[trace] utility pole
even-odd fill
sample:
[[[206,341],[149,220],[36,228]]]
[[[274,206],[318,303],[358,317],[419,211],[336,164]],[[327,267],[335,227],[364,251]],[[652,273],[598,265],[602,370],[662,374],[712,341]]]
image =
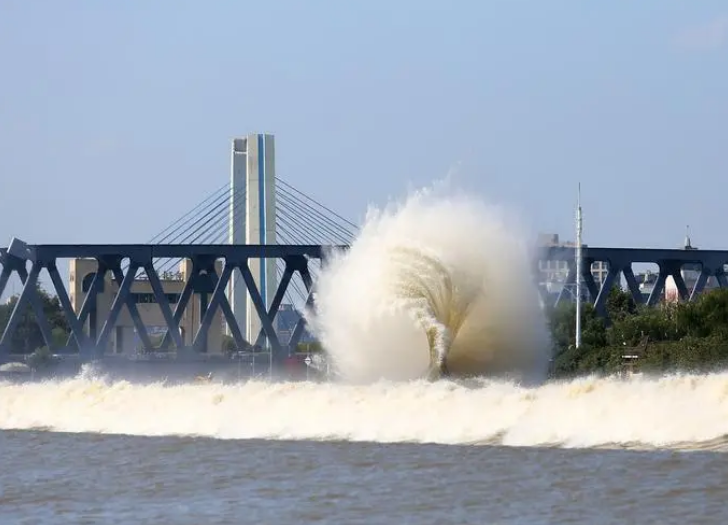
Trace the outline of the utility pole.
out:
[[[576,330],[575,345],[577,349],[581,347],[581,321],[582,299],[582,289],[581,285],[582,269],[582,211],[580,201],[580,182],[578,185],[577,203],[576,218],[576,304]]]

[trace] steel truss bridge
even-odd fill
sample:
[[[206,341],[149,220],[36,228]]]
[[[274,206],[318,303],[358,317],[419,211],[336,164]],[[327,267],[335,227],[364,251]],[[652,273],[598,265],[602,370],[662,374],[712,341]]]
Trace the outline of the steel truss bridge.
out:
[[[145,350],[167,350],[172,344],[178,352],[188,350],[205,353],[208,333],[218,308],[222,313],[237,347],[243,350],[251,345],[244,339],[225,292],[233,272],[238,271],[242,277],[262,325],[258,340],[268,341],[276,359],[288,356],[288,348],[297,346],[305,327],[305,318],[299,319],[289,340],[281,343],[274,327],[275,318],[295,274],[299,275],[306,289],[306,307],[313,307],[313,280],[309,261],[325,259],[327,246],[314,245],[29,245],[14,238],[9,247],[0,249],[0,296],[14,272],[24,285],[0,340],[0,353],[10,353],[10,341],[24,313],[30,308],[34,314],[46,345],[56,351],[78,351],[92,359],[102,356],[123,306],[127,308]],[[67,258],[91,258],[96,260],[97,268],[79,313],[74,312],[64,283],[58,270],[57,260]],[[154,347],[131,294],[132,285],[139,276],[140,270],[145,274],[168,329],[159,347]],[[54,348],[50,326],[43,309],[37,289],[42,270],[47,272],[71,331],[71,336],[65,348]],[[181,295],[173,310],[163,288],[155,262],[159,260],[187,258],[192,262],[192,270],[186,281]],[[249,259],[279,258],[283,264],[283,272],[270,308],[266,309],[248,264]],[[183,344],[179,324],[193,294],[200,294],[203,309],[201,321],[190,348]],[[106,319],[99,319],[94,315],[96,299],[104,284],[105,276],[110,271],[118,287]],[[218,259],[224,262],[219,276],[216,265]],[[89,331],[83,330],[88,319]]]
[[[613,286],[618,283],[623,275],[634,303],[641,305],[654,306],[658,304],[664,291],[667,277],[673,277],[680,301],[694,301],[704,290],[709,278],[714,277],[721,288],[728,287],[725,267],[728,263],[728,250],[668,249],[582,247],[582,268],[577,269],[574,247],[541,247],[536,259],[543,261],[565,261],[569,266],[564,288],[554,301],[557,305],[563,298],[567,287],[576,283],[576,279],[578,272],[586,286],[590,300],[599,315],[606,317],[606,299]],[[657,279],[647,298],[641,292],[633,270],[633,264],[655,264],[659,269]],[[700,267],[700,274],[692,287],[689,289],[680,271],[687,265]],[[601,286],[597,284],[591,270],[594,262],[607,262],[608,272]]]
[[[274,358],[283,358],[303,338],[306,328],[305,320],[300,319],[283,333],[275,331],[274,322],[283,304],[293,306],[300,310],[313,305],[312,287],[326,253],[325,247],[348,246],[354,237],[358,226],[276,176],[275,181],[275,245],[230,245],[231,224],[245,220],[245,188],[234,190],[229,181],[224,183],[143,244],[123,245],[29,245],[15,238],[7,248],[0,248],[0,298],[14,275],[19,279],[22,287],[4,330],[0,329],[0,358],[13,351],[11,342],[24,316],[32,311],[45,344],[55,353],[76,352],[91,359],[103,354],[120,313],[126,307],[144,352],[176,349],[176,355],[206,353],[208,344],[208,334],[217,314],[221,313],[238,350],[248,350],[251,346],[268,346]],[[146,280],[166,325],[166,331],[159,347],[153,344],[131,290],[135,280]],[[49,278],[71,332],[65,346],[53,345],[51,326],[43,311],[38,289],[39,278]],[[245,341],[226,294],[241,285],[248,289],[251,301],[261,322],[261,328],[256,341]],[[71,299],[59,271],[62,261],[86,257],[96,261],[96,270],[76,277],[84,280],[85,299],[76,313],[72,307]],[[248,263],[251,259],[276,259],[278,288],[266,309]],[[188,347],[183,342],[180,325],[193,296],[198,297],[201,318]],[[182,281],[182,274],[174,269],[184,260],[190,261],[191,269],[173,308],[163,288],[162,279]],[[118,289],[106,314],[100,319],[97,299],[108,282],[104,277],[110,272]],[[240,277],[230,286],[231,279],[236,272]]]
[[[128,309],[145,350],[169,349],[172,344],[178,351],[205,352],[207,335],[216,312],[221,310],[238,349],[250,344],[244,340],[225,293],[233,272],[240,272],[262,324],[259,340],[268,340],[274,360],[284,359],[299,341],[305,327],[305,319],[300,318],[288,341],[281,341],[274,327],[276,315],[295,275],[299,276],[305,288],[307,307],[315,307],[313,299],[314,280],[311,267],[313,261],[325,261],[329,249],[346,249],[348,245],[236,245],[150,244],[128,245],[30,245],[14,238],[8,247],[0,249],[0,296],[4,292],[11,275],[16,274],[24,285],[0,339],[0,355],[11,352],[10,341],[24,313],[32,309],[46,344],[56,352],[79,352],[82,357],[97,358],[103,355],[116,321],[123,307]],[[591,301],[599,315],[606,315],[606,298],[611,288],[623,275],[635,303],[653,306],[659,302],[668,275],[674,279],[681,300],[692,301],[703,291],[709,277],[715,277],[719,287],[728,287],[724,265],[728,263],[728,251],[667,249],[644,249],[584,247],[581,275]],[[159,347],[153,347],[135,303],[130,296],[131,285],[141,271],[146,275],[167,326],[167,331]],[[79,312],[74,311],[57,265],[58,259],[89,258],[96,260],[97,270]],[[37,286],[43,269],[47,272],[71,330],[71,336],[64,348],[54,348],[50,326],[43,310]],[[179,300],[173,309],[163,290],[159,274],[159,261],[181,258],[191,260],[192,269]],[[251,260],[269,258],[281,260],[282,273],[279,285],[270,307],[266,309],[247,263]],[[193,294],[199,294],[203,305],[202,317],[191,346],[185,346],[180,335],[180,320]],[[577,272],[574,247],[542,247],[534,259],[538,261],[565,261],[568,266],[565,288],[576,281]],[[106,318],[100,320],[94,316],[96,297],[104,285],[104,275],[110,271],[119,287]],[[645,299],[639,288],[631,266],[636,263],[654,263],[660,268],[657,280],[649,296]],[[680,272],[685,264],[700,264],[701,272],[692,290],[688,288]],[[606,261],[609,270],[600,287],[591,272],[591,264],[598,261]],[[565,298],[563,292],[549,304],[557,303]],[[222,261],[222,270],[218,273],[215,261]],[[83,329],[89,319],[89,330]]]

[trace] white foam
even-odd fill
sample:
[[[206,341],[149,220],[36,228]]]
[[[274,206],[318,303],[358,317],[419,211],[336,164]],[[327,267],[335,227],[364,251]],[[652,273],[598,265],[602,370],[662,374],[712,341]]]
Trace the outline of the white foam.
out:
[[[728,373],[699,376],[672,376],[655,379],[639,378],[629,380],[586,378],[527,389],[511,382],[478,380],[465,384],[447,381],[378,382],[364,385],[248,382],[235,385],[209,384],[179,386],[141,385],[84,378],[44,383],[0,384],[0,429],[42,428],[58,431],[148,435],[197,435],[223,439],[244,438],[467,444],[488,443],[517,446],[559,445],[566,447],[590,447],[624,445],[690,448],[728,436]]]

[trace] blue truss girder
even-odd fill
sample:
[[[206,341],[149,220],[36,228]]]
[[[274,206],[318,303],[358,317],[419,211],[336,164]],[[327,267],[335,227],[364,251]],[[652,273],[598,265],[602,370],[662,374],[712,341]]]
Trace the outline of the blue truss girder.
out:
[[[0,353],[11,351],[10,342],[22,314],[30,305],[36,314],[44,342],[53,349],[50,327],[44,315],[36,287],[40,271],[47,269],[71,331],[67,347],[73,342],[83,357],[94,358],[103,354],[121,310],[126,306],[146,351],[154,349],[130,291],[138,270],[144,270],[168,328],[159,349],[168,348],[171,342],[178,351],[190,350],[203,353],[207,351],[207,335],[216,313],[220,309],[229,326],[237,347],[241,349],[253,346],[244,339],[224,291],[234,271],[240,272],[261,322],[261,339],[269,342],[275,359],[283,359],[297,342],[304,328],[297,330],[285,346],[278,339],[273,323],[293,273],[300,273],[309,293],[307,305],[312,305],[312,281],[308,266],[308,259],[323,258],[330,247],[313,245],[28,245],[14,238],[9,247],[0,251],[1,274],[3,287],[13,272],[19,273],[24,286],[0,340]],[[89,258],[97,260],[97,268],[78,314],[73,311],[66,288],[56,268],[57,258]],[[282,258],[289,278],[280,282],[271,308],[267,311],[248,265],[250,258]],[[191,261],[192,270],[173,312],[154,266],[154,259],[185,258]],[[200,295],[202,318],[190,348],[185,348],[181,335],[180,322],[191,297],[196,293]],[[111,272],[118,287],[107,316],[100,320],[96,318],[96,296],[103,289],[106,272]],[[222,273],[218,276],[215,264],[219,260],[223,261]],[[89,323],[88,334],[83,331],[87,319]],[[126,270],[121,267],[125,259],[128,263]],[[26,269],[28,262],[31,269],[29,274]],[[304,318],[298,324],[305,326]]]
[[[171,342],[177,350],[184,349],[179,323],[192,295],[199,294],[202,306],[202,319],[190,349],[199,352],[206,352],[208,331],[219,308],[228,324],[237,347],[241,349],[253,345],[244,340],[224,291],[233,272],[239,271],[263,325],[254,344],[268,341],[276,358],[286,355],[286,351],[298,343],[305,327],[305,318],[299,320],[286,346],[279,340],[273,324],[281,302],[294,274],[299,272],[307,292],[306,308],[314,308],[314,284],[308,265],[308,259],[321,259],[323,264],[330,248],[346,249],[347,246],[293,245],[110,245],[106,244],[72,245],[28,245],[14,238],[7,248],[0,248],[0,296],[4,291],[12,274],[17,274],[24,285],[5,330],[0,336],[0,352],[8,352],[10,341],[23,313],[30,307],[35,314],[44,340],[51,348],[51,333],[36,287],[41,271],[47,270],[71,330],[66,347],[73,346],[91,357],[102,354],[121,309],[126,307],[146,349],[152,349],[146,329],[129,292],[136,273],[141,270],[145,272],[168,328],[160,348],[168,348]],[[728,287],[724,266],[728,261],[728,250],[700,250],[587,247],[583,248],[583,267],[577,270],[574,247],[541,247],[534,256],[536,260],[567,261],[568,271],[565,287],[575,283],[576,275],[580,273],[592,303],[599,314],[605,317],[608,292],[619,277],[624,274],[628,290],[637,304],[655,305],[660,300],[667,276],[673,276],[681,300],[692,301],[703,291],[709,277],[714,276],[721,287]],[[79,313],[74,312],[56,265],[58,258],[91,258],[97,260],[97,268]],[[173,311],[163,291],[159,277],[154,267],[154,259],[189,259],[193,270]],[[250,272],[248,259],[280,258],[285,261],[284,273],[270,308],[266,309]],[[102,290],[106,272],[111,272],[119,288],[106,319],[98,319],[95,306],[97,294]],[[649,297],[644,299],[632,269],[633,263],[653,263],[659,266],[658,278]],[[680,273],[682,266],[689,263],[701,265],[702,270],[693,288],[689,290]],[[609,272],[600,287],[591,272],[592,263],[605,261]],[[214,263],[223,260],[222,272],[219,276]],[[563,290],[555,302],[563,300]],[[125,272],[122,261],[129,261]],[[88,320],[88,333],[83,329]]]
[[[646,304],[652,307],[659,302],[665,287],[665,283],[668,276],[673,278],[681,300],[692,301],[703,291],[709,277],[714,276],[721,288],[728,287],[724,266],[728,263],[728,250],[612,248],[594,247],[583,247],[581,275],[595,309],[600,316],[607,317],[606,300],[609,292],[621,274],[624,275],[628,290],[636,304]],[[543,261],[551,260],[567,262],[569,269],[563,288],[575,284],[577,272],[574,247],[555,246],[557,247],[543,247],[538,250],[536,258]],[[659,268],[658,277],[649,296],[645,302],[634,275],[632,267],[636,263],[647,263],[656,264]],[[701,272],[693,288],[689,290],[681,274],[681,269],[686,264],[700,264]],[[595,281],[591,269],[593,262],[605,262],[608,269],[607,277],[599,288]],[[556,300],[556,305],[562,299],[563,291]]]

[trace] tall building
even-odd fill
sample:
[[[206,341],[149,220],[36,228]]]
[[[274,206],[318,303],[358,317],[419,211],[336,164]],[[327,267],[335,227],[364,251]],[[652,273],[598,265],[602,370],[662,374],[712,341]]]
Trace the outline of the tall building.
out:
[[[231,174],[229,220],[229,244],[276,244],[275,152],[273,134],[250,134],[241,138],[235,138],[232,143]],[[250,344],[255,344],[262,325],[242,276],[235,271],[229,285],[228,294],[232,309],[243,336]],[[276,259],[250,259],[248,263],[254,280],[267,310],[270,306],[278,285]]]

